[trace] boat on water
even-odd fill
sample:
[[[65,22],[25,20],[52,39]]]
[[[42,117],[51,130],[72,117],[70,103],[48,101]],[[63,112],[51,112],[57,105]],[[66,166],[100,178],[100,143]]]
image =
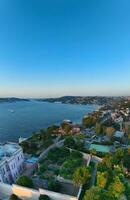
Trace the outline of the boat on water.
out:
[[[8,109],[9,112],[13,113],[16,112],[12,109]]]

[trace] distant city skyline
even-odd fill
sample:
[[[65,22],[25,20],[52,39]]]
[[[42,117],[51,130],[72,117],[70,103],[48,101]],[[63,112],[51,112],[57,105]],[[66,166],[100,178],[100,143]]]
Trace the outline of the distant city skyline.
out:
[[[57,97],[69,95],[82,96],[130,96],[130,9],[130,0],[90,0],[85,0],[81,1],[77,0],[47,0],[49,1],[35,0],[30,1],[22,0],[1,0],[0,3],[0,87],[0,97],[30,97],[34,98],[45,97]]]

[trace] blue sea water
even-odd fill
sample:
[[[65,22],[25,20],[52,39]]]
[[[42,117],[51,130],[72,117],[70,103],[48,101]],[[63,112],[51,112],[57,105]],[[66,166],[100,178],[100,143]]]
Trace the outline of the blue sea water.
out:
[[[30,136],[33,132],[43,128],[47,128],[49,125],[53,124],[57,124],[61,123],[63,119],[69,119],[76,123],[80,123],[84,115],[97,109],[99,107],[96,105],[75,105],[65,104],[51,103],[45,102],[31,101],[27,102],[21,101],[23,102],[7,103],[0,103],[0,142],[7,141],[16,141],[20,136],[22,137],[26,137]]]

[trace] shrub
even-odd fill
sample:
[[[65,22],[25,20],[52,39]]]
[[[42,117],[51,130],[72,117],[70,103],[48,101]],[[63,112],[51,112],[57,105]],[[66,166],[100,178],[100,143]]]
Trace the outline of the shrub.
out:
[[[82,157],[84,156],[78,151],[71,151],[70,157],[73,159],[83,158]]]
[[[43,164],[41,165],[40,166],[39,170],[40,174],[44,173],[47,169],[47,165]]]
[[[60,170],[60,175],[66,179],[72,179],[73,174],[76,169],[82,165],[82,159],[81,158],[75,159],[69,158],[71,159],[66,160]]]
[[[19,177],[16,183],[19,185],[26,187],[33,188],[34,187],[33,182],[29,177],[25,176],[20,176],[22,177]]]
[[[49,196],[45,195],[40,195],[39,200],[50,200]]]
[[[14,194],[12,194],[9,199],[10,200],[20,200],[20,198]]]
[[[59,182],[52,179],[49,180],[48,188],[49,186],[49,190],[51,190],[55,192],[59,192],[61,186]]]
[[[67,147],[71,148],[75,148],[75,145],[76,143],[73,137],[72,136],[68,136],[68,138],[67,136],[64,142],[64,145]]]
[[[73,181],[76,185],[81,186],[79,185],[84,185],[90,178],[90,169],[87,167],[83,167],[85,166],[81,167],[80,167],[76,169],[73,175]]]
[[[56,147],[56,148],[49,151],[48,155],[48,159],[49,159],[54,162],[57,163],[62,164],[70,155],[70,151],[66,148],[63,147],[61,148]]]

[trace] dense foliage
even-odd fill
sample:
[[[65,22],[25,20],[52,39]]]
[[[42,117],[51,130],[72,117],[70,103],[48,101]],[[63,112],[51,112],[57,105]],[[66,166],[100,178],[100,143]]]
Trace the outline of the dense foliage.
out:
[[[39,153],[38,152],[45,148],[46,148],[53,143],[52,140],[52,138],[50,134],[47,130],[41,130],[37,133],[34,133],[31,137],[24,141],[20,144],[22,147],[24,152],[26,153],[35,155]]]
[[[66,179],[72,179],[74,173],[76,169],[82,165],[83,163],[82,154],[76,151],[72,151],[69,158],[64,162],[60,170],[60,175]]]
[[[12,194],[9,199],[10,200],[21,200],[17,195],[13,194]]]
[[[87,128],[91,128],[91,127],[95,126],[99,119],[101,114],[99,110],[98,112],[94,112],[90,115],[86,117],[84,117],[82,122],[83,126]]]
[[[70,156],[70,152],[69,149],[65,148],[66,147],[62,147],[60,148],[57,147],[49,151],[48,155],[48,159],[49,159],[55,163],[61,164]]]
[[[73,176],[73,180],[74,184],[76,184],[78,186],[84,185],[90,178],[90,168],[88,167],[83,166],[78,168],[77,168],[74,173]]]
[[[31,180],[32,179],[26,176],[22,176],[20,177],[19,177],[16,183],[19,185],[26,187],[33,188],[34,186],[33,181]]]
[[[49,181],[49,185],[48,186],[49,190],[56,192],[59,192],[61,187],[61,186],[60,182],[57,181],[53,179],[50,179]]]
[[[81,134],[78,135],[74,137],[75,136],[68,136],[65,138],[64,145],[65,146],[69,148],[74,149],[79,151],[83,151],[84,149],[84,138],[82,137],[85,137]]]
[[[49,196],[45,195],[40,195],[39,200],[50,200]]]

